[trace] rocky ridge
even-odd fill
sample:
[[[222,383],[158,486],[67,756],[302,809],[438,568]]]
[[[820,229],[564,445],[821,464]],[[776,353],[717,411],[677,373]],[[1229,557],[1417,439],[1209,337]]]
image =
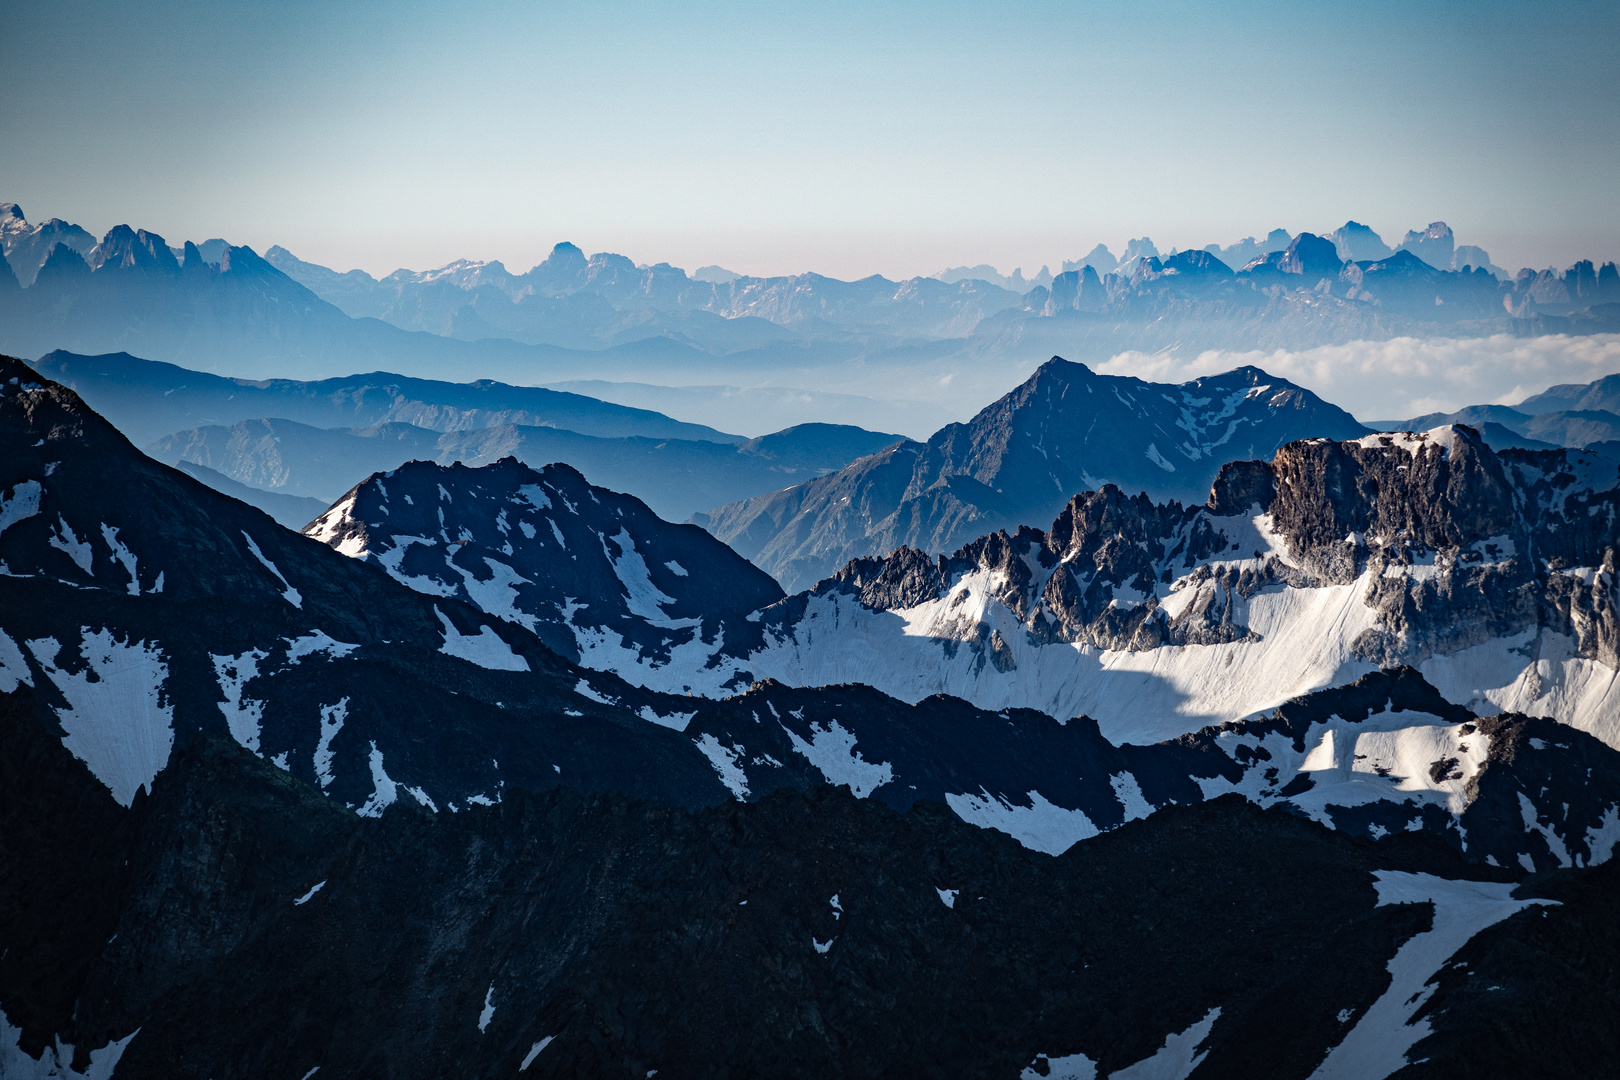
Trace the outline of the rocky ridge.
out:
[[[1452,700],[1484,712],[1505,709],[1558,718],[1620,746],[1612,688],[1617,659],[1615,549],[1619,546],[1620,458],[1605,450],[1492,450],[1472,428],[1450,427],[1427,433],[1385,433],[1348,441],[1309,439],[1285,445],[1267,462],[1227,463],[1202,506],[1157,501],[1107,485],[1072,498],[1049,530],[998,530],[943,556],[903,547],[882,558],[856,558],[832,576],[758,614],[767,634],[763,647],[619,671],[633,681],[660,687],[672,680],[719,689],[737,672],[802,685],[861,680],[909,701],[944,691],[989,708],[1030,707],[1058,716],[1092,714],[1115,741],[1167,738],[1207,723],[1240,719],[1312,688],[1341,684],[1382,666],[1416,666]]]

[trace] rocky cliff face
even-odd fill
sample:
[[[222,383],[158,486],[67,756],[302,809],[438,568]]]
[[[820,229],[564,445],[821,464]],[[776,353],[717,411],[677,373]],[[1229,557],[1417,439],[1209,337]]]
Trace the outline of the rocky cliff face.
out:
[[[1034,641],[1080,643],[1114,651],[1243,640],[1250,632],[1233,618],[1236,603],[1275,588],[1314,588],[1365,582],[1364,599],[1378,623],[1355,640],[1356,655],[1380,664],[1413,663],[1536,627],[1573,637],[1577,655],[1617,668],[1614,560],[1620,537],[1620,461],[1591,451],[1492,451],[1472,429],[1456,427],[1430,433],[1371,436],[1355,442],[1307,440],[1282,447],[1270,462],[1225,465],[1204,507],[1157,504],[1144,495],[1128,497],[1112,486],[1073,498],[1046,534],[1027,528],[990,535],[936,560],[907,549],[881,560],[855,560],[814,592],[845,591],[873,610],[910,607],[949,595],[952,585],[976,573],[996,582],[988,595],[1019,619]]]
[[[1471,428],[1451,427],[1424,434],[1386,434],[1345,441],[1312,438],[1283,446],[1267,461],[1224,465],[1203,505],[1160,502],[1107,485],[1071,498],[1049,530],[1000,530],[940,557],[912,548],[854,560],[832,576],[760,614],[767,631],[765,647],[715,658],[717,680],[735,665],[791,683],[865,681],[908,700],[945,691],[992,709],[1016,704],[1062,716],[1088,712],[1117,740],[1168,737],[1207,722],[1239,719],[1312,688],[1343,683],[1381,666],[1412,664],[1459,704],[1557,717],[1620,745],[1612,687],[1617,651],[1615,556],[1620,459],[1602,450],[1493,451]],[[668,677],[644,668],[625,676],[655,687]]]

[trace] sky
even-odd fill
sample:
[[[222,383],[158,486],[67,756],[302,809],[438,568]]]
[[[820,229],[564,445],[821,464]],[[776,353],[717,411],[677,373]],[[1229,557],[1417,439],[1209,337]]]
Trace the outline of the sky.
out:
[[[173,243],[219,236],[346,270],[426,269],[458,258],[499,259],[521,272],[561,241],[693,269],[712,262],[743,273],[912,276],[966,263],[1034,270],[1145,234],[1166,251],[1285,229],[1327,232],[1353,217],[1394,241],[1438,218],[1508,269],[1620,257],[1620,3],[1455,2],[1005,3],[560,3],[177,0],[167,3],[68,1],[12,7],[0,45],[0,201],[17,201],[33,221],[59,215],[99,234],[119,222],[152,229]]]

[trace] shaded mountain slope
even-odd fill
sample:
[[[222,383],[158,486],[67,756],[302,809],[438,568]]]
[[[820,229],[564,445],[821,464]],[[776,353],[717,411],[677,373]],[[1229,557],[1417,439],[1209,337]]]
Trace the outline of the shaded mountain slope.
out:
[[[279,493],[314,497],[330,503],[369,473],[389,470],[414,458],[481,465],[511,456],[535,466],[564,461],[597,483],[628,492],[646,501],[665,517],[680,520],[706,508],[741,497],[774,490],[840,467],[854,454],[895,441],[893,436],[830,425],[808,425],[764,438],[735,443],[642,437],[602,438],[556,428],[512,425],[441,432],[397,421],[353,429],[323,429],[272,418],[182,431],[153,442],[148,451],[167,462],[189,461],[215,470],[234,480]]]
[[[383,371],[315,381],[284,379],[254,380],[229,378],[119,353],[89,357],[58,350],[41,357],[33,366],[43,375],[69,387],[140,446],[172,433],[204,425],[228,425],[269,416],[321,428],[368,427],[384,423],[403,423],[439,431],[483,428],[505,424],[552,427],[600,437],[644,436],[730,443],[745,440],[704,426],[680,422],[656,412],[616,405],[572,393],[484,380],[468,383],[411,378]]]

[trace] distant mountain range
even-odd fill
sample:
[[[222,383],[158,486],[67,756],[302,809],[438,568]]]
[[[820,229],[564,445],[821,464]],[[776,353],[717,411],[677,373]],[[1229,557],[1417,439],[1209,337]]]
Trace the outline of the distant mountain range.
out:
[[[947,425],[924,444],[905,442],[852,462],[837,473],[711,511],[698,520],[717,536],[773,574],[789,590],[805,588],[854,559],[908,547],[930,552],[948,552],[984,532],[1052,518],[1075,493],[1113,484],[1124,490],[1189,504],[1202,502],[1223,463],[1267,456],[1283,444],[1302,437],[1354,438],[1368,431],[1347,413],[1292,384],[1251,367],[1178,385],[1156,384],[1133,378],[1097,375],[1085,366],[1054,357],[1023,384],[963,424]]]
[[[1510,275],[1492,263],[1487,252],[1476,246],[1456,244],[1453,232],[1444,222],[1433,222],[1423,230],[1410,230],[1396,248],[1389,247],[1375,231],[1355,221],[1350,221],[1324,237],[1333,242],[1340,260],[1351,261],[1388,259],[1399,251],[1409,251],[1430,266],[1442,270],[1487,269],[1501,279]],[[1137,263],[1150,258],[1160,258],[1162,254],[1150,238],[1144,237],[1129,241],[1122,256],[1116,256],[1102,243],[1081,259],[1062,262],[1061,272],[1079,271],[1088,266],[1101,276],[1121,271],[1128,276]],[[1270,254],[1286,250],[1295,237],[1285,229],[1273,229],[1262,241],[1250,236],[1232,245],[1210,244],[1201,249],[1237,272]],[[943,281],[981,280],[1023,293],[1036,286],[1050,286],[1054,275],[1045,267],[1033,278],[1025,279],[1020,269],[1004,277],[989,265],[955,267],[934,275]]]
[[[416,273],[400,270],[378,281],[357,270],[342,274],[297,259],[283,248],[272,247],[265,256],[273,266],[353,316],[378,318],[400,327],[472,340],[493,336],[590,350],[664,334],[720,354],[756,349],[789,341],[874,333],[895,337],[934,339],[966,336],[981,318],[1017,303],[1017,293],[981,281],[945,282],[926,277],[897,282],[876,276],[849,283],[815,274],[776,278],[739,277],[726,282],[696,280],[666,263],[640,267],[624,256],[602,253],[588,257],[572,243],[559,243],[544,262],[516,276],[499,263],[459,261],[437,270]]]
[[[269,416],[319,428],[407,424],[440,431],[459,431],[511,424],[562,429],[585,435],[610,438],[635,437],[738,443],[746,440],[702,425],[682,423],[655,411],[616,405],[578,394],[484,380],[467,383],[412,378],[384,372],[307,382],[288,379],[253,380],[223,377],[120,353],[86,357],[59,349],[40,358],[33,366],[42,374],[72,388],[137,444],[200,425],[228,425]]]
[[[939,278],[837,280],[812,273],[767,279],[708,272],[701,280],[666,264],[640,266],[623,257],[562,244],[528,272],[463,260],[429,272],[400,271],[379,281],[357,271],[339,274],[273,247],[268,258],[218,239],[175,247],[148,231],[118,226],[92,245],[86,232],[59,220],[33,226],[9,203],[0,218],[0,249],[14,273],[0,273],[0,347],[33,357],[58,348],[83,353],[127,352],[226,374],[320,377],[383,369],[411,376],[551,383],[579,379],[685,385],[795,386],[814,391],[946,403],[960,415],[1051,354],[1095,362],[1121,352],[1288,349],[1401,336],[1592,333],[1620,330],[1620,279],[1611,263],[1520,273],[1500,281],[1483,252],[1457,244],[1448,227],[1438,222],[1392,247],[1354,221],[1325,236],[1303,233],[1163,256],[1145,236],[1129,243],[1122,260],[1100,247],[1043,285],[1012,278],[992,283],[974,267]],[[807,403],[803,418],[842,423],[836,400]]]
[[[417,459],[484,464],[511,455],[536,466],[565,461],[599,482],[640,496],[665,516],[680,520],[720,504],[777,489],[839,469],[850,461],[902,440],[900,436],[843,425],[807,424],[751,439],[566,392],[485,381],[460,384],[380,373],[314,382],[230,379],[119,354],[90,357],[57,350],[37,362],[34,369],[73,388],[156,456],[208,482],[222,477],[225,491],[262,508],[288,527],[299,528],[331,503],[365,476]]]
[[[193,462],[242,483],[269,491],[334,501],[360,477],[417,459],[482,465],[510,456],[535,466],[564,461],[597,481],[635,493],[662,514],[677,521],[736,498],[767,492],[835,470],[854,459],[901,440],[896,436],[819,424],[803,425],[757,439],[737,443],[641,437],[600,438],[554,428],[508,424],[485,428],[439,431],[402,423],[384,423],[365,428],[324,429],[273,418],[181,431],[149,444],[148,451],[167,463]]]
[[[1380,431],[1421,431],[1448,424],[1465,424],[1479,428],[1490,445],[1500,450],[1511,446],[1529,449],[1560,447],[1584,447],[1620,439],[1620,375],[1611,375],[1587,384],[1559,384],[1514,406],[1478,405],[1447,413],[1432,413],[1402,421],[1372,421],[1369,426]]]

